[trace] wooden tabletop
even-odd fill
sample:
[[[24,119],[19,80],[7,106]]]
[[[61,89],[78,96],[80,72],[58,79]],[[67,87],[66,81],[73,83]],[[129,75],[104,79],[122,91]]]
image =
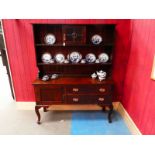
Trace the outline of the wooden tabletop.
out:
[[[111,79],[107,79],[100,82],[98,79],[94,79],[87,77],[77,77],[79,78],[75,77],[70,78],[72,77],[59,77],[59,78],[52,80],[47,81],[43,81],[40,79],[36,79],[33,83],[33,85],[42,84],[113,84],[113,80]]]

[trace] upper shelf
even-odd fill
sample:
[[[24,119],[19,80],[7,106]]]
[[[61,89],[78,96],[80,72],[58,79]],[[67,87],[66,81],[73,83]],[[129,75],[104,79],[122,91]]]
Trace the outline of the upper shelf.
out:
[[[51,45],[45,44],[36,44],[37,47],[63,47],[76,46],[89,47],[105,47],[110,46],[111,47],[114,45],[112,44],[102,44],[98,45],[88,44],[74,44],[76,45],[70,44],[65,45],[61,44],[55,44]]]
[[[67,63],[69,64],[61,63],[38,63],[38,65],[45,65],[58,66],[71,66],[69,65],[75,66],[79,66],[77,65],[82,66],[87,66],[85,65],[89,66],[93,66],[104,65],[112,65],[112,63],[111,62],[107,62],[105,63],[84,63],[86,64],[78,63]]]

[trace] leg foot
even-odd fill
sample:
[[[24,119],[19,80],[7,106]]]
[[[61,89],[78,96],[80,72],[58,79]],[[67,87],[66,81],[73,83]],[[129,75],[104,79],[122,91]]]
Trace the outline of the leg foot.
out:
[[[37,121],[37,124],[40,125],[42,123],[39,121]]]
[[[37,119],[37,124],[41,124],[40,119],[41,119],[40,116],[41,118],[40,114],[39,109],[42,107],[36,106],[35,105],[35,110],[38,120]]]
[[[113,112],[113,105],[110,105],[109,109],[110,107],[110,109],[108,113],[108,119],[109,123],[112,123],[112,119],[111,116]]]
[[[44,112],[45,112],[49,111],[46,109],[49,107],[43,107]]]
[[[106,107],[104,106],[102,106],[102,111],[105,112],[106,111]]]

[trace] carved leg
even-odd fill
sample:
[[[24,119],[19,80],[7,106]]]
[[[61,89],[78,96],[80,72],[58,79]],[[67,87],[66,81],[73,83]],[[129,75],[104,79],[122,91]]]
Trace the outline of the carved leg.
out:
[[[109,123],[112,123],[112,119],[111,116],[113,112],[113,105],[110,105],[109,109],[110,107],[110,109],[108,113],[108,119]]]
[[[47,110],[48,106],[44,106],[46,107],[43,107],[44,112],[45,112],[49,111]]]
[[[106,107],[104,106],[102,106],[102,111],[105,112],[106,111]]]
[[[35,107],[35,111],[38,118],[37,123],[40,124],[41,124],[40,120],[40,116],[39,109],[42,107],[36,106]]]

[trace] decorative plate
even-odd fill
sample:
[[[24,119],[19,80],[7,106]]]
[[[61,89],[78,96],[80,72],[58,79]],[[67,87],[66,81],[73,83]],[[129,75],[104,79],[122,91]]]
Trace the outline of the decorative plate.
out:
[[[95,62],[96,58],[96,56],[92,53],[88,53],[85,58],[86,60],[86,62],[91,63]]]
[[[94,45],[97,45],[101,43],[102,41],[102,37],[100,35],[96,34],[92,36],[91,40]]]
[[[68,57],[68,61],[69,60],[73,63],[77,63],[82,59],[82,55],[78,52],[76,51],[71,52],[67,57]]]
[[[45,43],[51,45],[52,45],[56,42],[56,38],[55,35],[51,34],[47,34],[44,39]]]
[[[51,54],[47,52],[43,54],[42,54],[41,58],[43,63],[50,63],[50,62],[52,58]]]
[[[104,53],[100,53],[102,54],[99,54],[98,58],[100,63],[104,63],[108,61],[109,59],[109,58],[108,54]]]
[[[65,60],[65,56],[63,54],[59,53],[55,55],[55,61],[58,63],[63,63]]]

